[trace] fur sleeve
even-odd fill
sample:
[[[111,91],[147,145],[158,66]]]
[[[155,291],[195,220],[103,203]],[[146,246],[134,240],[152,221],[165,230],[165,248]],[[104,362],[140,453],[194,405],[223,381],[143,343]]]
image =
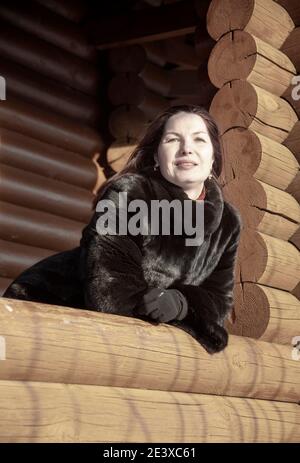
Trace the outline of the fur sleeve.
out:
[[[81,268],[84,287],[84,296],[86,308],[104,312],[125,315],[132,315],[134,309],[140,302],[147,289],[147,284],[144,278],[141,265],[142,255],[137,236],[113,234],[99,234],[97,230],[97,222],[104,212],[96,212],[88,226],[84,229],[81,241]],[[119,198],[118,193],[123,192],[127,193],[128,202],[136,198],[142,199],[145,193],[140,176],[136,175],[129,177],[123,177],[109,187],[101,199],[110,200],[117,206]],[[118,219],[120,211],[116,208]]]
[[[232,307],[233,299],[234,275],[236,258],[240,235],[241,227],[241,220],[238,214],[233,216],[234,218],[233,230],[228,244],[219,261],[217,266],[204,282],[198,286],[180,284],[173,286],[184,294],[188,302],[188,312],[186,317],[181,321],[172,321],[171,323],[187,332],[192,336],[211,354],[222,351],[227,345],[228,341],[228,334],[223,326],[224,321],[228,313]]]
[[[220,259],[217,266],[204,282],[198,286],[179,284],[173,285],[184,294],[188,302],[190,315],[186,321],[190,321],[192,323],[197,320],[212,321],[222,326],[233,304],[233,299],[234,277],[237,252],[242,224],[240,216],[237,212],[231,215],[232,227],[232,233],[227,246]]]

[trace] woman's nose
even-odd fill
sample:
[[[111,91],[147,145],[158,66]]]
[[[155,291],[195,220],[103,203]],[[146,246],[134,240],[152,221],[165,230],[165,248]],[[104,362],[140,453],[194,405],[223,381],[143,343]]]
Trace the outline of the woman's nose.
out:
[[[182,154],[190,154],[192,151],[191,147],[189,142],[183,142],[181,149]]]

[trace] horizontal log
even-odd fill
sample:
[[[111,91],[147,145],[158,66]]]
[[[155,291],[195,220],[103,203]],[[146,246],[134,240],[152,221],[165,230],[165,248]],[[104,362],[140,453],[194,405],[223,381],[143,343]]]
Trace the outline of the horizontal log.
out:
[[[296,26],[300,26],[300,5],[298,0],[273,0],[276,2],[286,9],[286,10],[292,19]]]
[[[243,30],[263,40],[276,48],[280,48],[286,39],[294,28],[294,24],[286,10],[273,1],[267,0],[246,0],[242,2],[238,0],[212,0],[207,15],[207,30],[213,39],[218,40],[226,33],[235,30]]]
[[[284,403],[251,399],[231,398],[175,392],[152,391],[124,388],[70,385],[51,383],[0,381],[0,406],[3,411],[0,418],[0,442],[34,443],[43,442],[95,442],[130,442],[134,443],[143,442],[151,443],[160,442],[162,434],[164,441],[174,443],[253,442],[277,443],[282,442],[298,442],[300,437],[300,410],[297,404]]]
[[[169,90],[167,95],[168,97],[177,98],[193,95],[195,95],[204,91],[204,87],[209,85],[209,79],[206,73],[206,80],[204,75],[202,76],[203,80],[200,80],[200,73],[194,70],[170,70],[169,73]]]
[[[196,12],[199,18],[199,21],[200,23],[207,19],[206,18],[206,17],[211,0],[194,0],[194,1]]]
[[[300,203],[300,171],[298,171],[298,172],[294,179],[288,187],[286,191],[290,194]]]
[[[242,231],[238,249],[238,271],[240,282],[252,282],[292,292],[299,282],[300,268],[300,253],[294,245],[286,241],[249,229],[244,228]]]
[[[207,93],[211,94],[213,89],[215,92],[215,90],[208,77],[206,64],[202,65],[197,69],[187,70],[178,70],[176,69],[168,71],[161,68],[151,63],[148,63],[144,70],[139,75],[143,80],[147,88],[151,89],[161,95],[171,98],[179,98],[198,94],[202,96],[203,93]]]
[[[127,104],[135,106],[150,118],[153,119],[158,114],[168,107],[168,101],[163,97],[147,89],[141,77],[134,73],[130,73],[117,73],[111,80],[108,89],[108,95],[111,102],[117,106]]]
[[[290,133],[289,133],[287,138],[285,139],[283,143],[286,147],[290,149],[290,150],[294,155],[297,159],[300,164],[300,121],[297,121]]]
[[[214,97],[211,104],[210,109],[211,114],[216,120],[222,134],[229,129],[234,127],[249,128],[280,143],[286,139],[298,120],[297,115],[291,106],[283,99],[255,85],[245,81],[238,80],[227,84],[218,91]]]
[[[167,96],[169,91],[170,84],[169,83],[169,76],[170,76],[169,72],[156,64],[152,63],[152,62],[148,60],[143,68],[139,73],[139,75],[142,79],[146,86],[148,88],[152,90],[158,94],[163,96]]]
[[[185,42],[185,37],[172,37],[164,41],[163,44],[166,60],[168,63],[172,63],[185,68],[186,69],[197,69],[200,64],[200,62],[194,47]]]
[[[291,341],[294,336],[298,336],[300,332],[300,301],[294,296],[288,292],[252,283],[245,282],[236,285],[234,292],[234,307],[233,318],[234,322],[227,322],[226,327],[231,334],[250,337],[271,343],[287,344],[291,350]]]
[[[133,45],[126,47],[114,48],[108,51],[108,63],[111,70],[115,72],[132,72],[139,73],[144,67],[147,61],[147,55],[146,51],[144,47],[140,45]]]
[[[115,47],[164,39],[165,38],[174,37],[194,32],[197,22],[197,17],[193,0],[186,0],[186,1],[160,7],[159,10],[155,8],[136,10],[132,10],[129,16],[122,15],[108,16],[103,15],[93,19],[87,25],[87,29],[94,45],[101,50]]]
[[[0,128],[0,162],[6,165],[34,173],[70,184],[78,186],[92,191],[97,182],[97,170],[95,163],[74,152],[68,151],[21,134],[4,128]],[[99,174],[104,181],[104,175]]]
[[[244,31],[230,31],[222,37],[215,45],[210,55],[208,63],[208,73],[212,83],[219,88],[233,80],[239,79],[246,80],[280,97],[290,86],[292,77],[296,74],[295,66],[285,54],[262,40]],[[268,69],[267,73],[264,71]]]
[[[293,295],[299,300],[300,300],[300,281],[297,286],[296,286],[292,292]]]
[[[111,144],[107,151],[106,155],[107,161],[110,166],[115,172],[119,172],[124,167],[133,151],[137,146],[137,140],[118,139]]]
[[[63,251],[71,247],[78,247],[82,230],[86,224],[52,214],[7,203],[0,201],[0,239],[38,247],[50,249],[58,252]]]
[[[194,36],[194,40],[195,46],[194,44],[196,54],[199,60],[199,65],[207,61],[212,50],[215,44],[215,40],[210,37],[207,31],[206,20],[202,20],[196,27]]]
[[[299,50],[300,30],[300,26],[295,28],[287,38],[281,47],[282,52],[286,54],[294,65],[298,72],[300,72],[300,63]]]
[[[145,87],[143,80],[137,73],[131,72],[117,72],[112,78],[109,83],[107,91],[109,99],[113,105],[117,106],[123,104],[131,104],[136,106],[140,104],[144,97]]]
[[[9,278],[0,277],[0,296],[2,296],[8,287],[12,282],[13,280]]]
[[[172,99],[170,101],[170,106],[184,105],[189,104],[201,106],[208,111],[209,109],[210,101],[212,100],[207,101],[207,95],[192,95],[194,96],[189,96]]]
[[[289,186],[296,181],[299,167],[298,161],[288,148],[277,142],[256,132],[247,129],[233,128],[224,133],[221,138],[224,163],[223,164],[224,183],[228,183],[235,178],[239,178],[245,175],[252,176],[263,182],[290,193]]]
[[[190,336],[184,331],[166,324],[154,326],[147,322],[138,319],[31,302],[0,298],[1,335],[7,342],[6,361],[1,363],[0,379],[35,381],[121,387],[169,391],[175,391],[256,398],[292,402],[299,402],[300,363],[292,361],[290,353],[290,346],[272,344],[236,336],[230,336],[228,345],[223,352],[211,356]],[[101,369],[95,369],[95,364],[101,364]],[[24,340],[20,351],[20,337]],[[78,366],[74,369],[74,357]],[[195,369],[200,373],[195,375]]]
[[[155,42],[143,47],[139,45],[117,48],[110,50],[108,55],[110,67],[114,72],[119,73],[124,77],[125,72],[129,74],[128,79],[136,77],[136,91],[133,96],[138,95],[142,84],[139,79],[140,77],[148,89],[152,90],[160,95],[168,96],[170,92],[170,77],[174,85],[176,81],[176,71],[170,72],[163,68],[168,60],[172,61],[172,57],[167,57],[167,51],[169,41]],[[191,49],[194,54],[193,49],[178,39],[174,45],[178,53],[178,45],[179,43],[179,49],[184,48],[183,52],[186,62],[189,58],[187,51]],[[197,63],[193,54],[193,71],[186,71],[185,77],[191,79],[191,75],[195,75]],[[120,86],[117,92],[126,94],[125,89]],[[110,91],[111,95],[114,99],[114,91]],[[113,79],[120,79],[119,74]],[[185,75],[183,70],[182,73],[181,77]],[[178,60],[178,54],[175,59]]]
[[[148,42],[142,45],[146,53],[147,57],[148,60],[158,66],[164,67],[167,63],[167,60],[165,46],[166,40],[162,40],[160,41]]]
[[[282,98],[289,102],[289,103],[293,108],[299,119],[300,115],[300,98],[296,100],[294,92],[296,91],[296,96],[300,95],[299,88],[297,85],[296,87],[294,83],[291,83],[291,84],[287,89],[282,95]]]
[[[93,96],[98,95],[101,83],[101,77],[99,71],[95,65],[51,44],[17,28],[7,24],[1,19],[0,26],[0,52],[2,56],[45,76],[49,77],[80,91]]]
[[[52,11],[68,19],[77,23],[83,19],[87,13],[87,9],[88,5],[84,0],[36,0],[37,2],[46,7]]]
[[[80,222],[86,223],[90,220],[92,213],[92,209],[93,195],[87,190],[38,175],[5,165],[1,165],[1,173],[0,192],[1,200],[13,204],[26,207],[64,217]]]
[[[112,111],[109,117],[109,129],[111,134],[117,139],[139,139],[145,132],[146,128],[146,124],[148,120],[145,114],[141,110],[137,108],[132,105],[125,105],[119,107]]]
[[[54,254],[53,250],[50,250],[26,245],[18,243],[14,243],[9,241],[5,241],[0,239],[0,273],[1,277],[15,279],[19,274],[39,261],[49,256]]]
[[[9,95],[19,97],[28,101],[42,108],[53,111],[85,124],[93,126],[98,125],[104,120],[104,117],[102,105],[93,98],[45,76],[36,73],[5,58],[1,58],[1,75],[5,77],[6,85],[6,90]]]
[[[295,245],[299,250],[300,252],[300,227],[299,227],[294,234],[290,239],[289,241]]]
[[[148,120],[152,120],[161,113],[166,110],[169,106],[169,100],[165,99],[161,96],[154,93],[149,90],[145,90],[144,97],[142,101],[138,106],[138,107],[143,113],[147,118]]]
[[[7,22],[52,44],[84,59],[93,61],[97,61],[97,56],[96,49],[89,44],[84,32],[79,26],[57,14],[45,7],[31,0],[26,2],[26,6],[21,0],[16,0],[12,3],[7,0],[2,0],[0,7],[0,18]]]
[[[217,91],[215,87],[211,82],[208,75],[207,66],[207,62],[205,62],[198,67],[197,72],[197,76],[199,84],[199,89],[197,93],[196,94],[199,98],[201,103],[199,104],[208,108],[210,105],[213,98]]]
[[[287,193],[272,186],[248,176],[245,176],[235,179],[225,185],[223,189],[224,196],[227,201],[235,205],[240,212],[244,226],[272,236],[284,240],[288,240],[296,231],[300,224],[300,205],[294,197]]]
[[[197,69],[201,61],[197,55],[194,47],[187,43],[186,42],[185,37],[172,37],[164,40],[146,43],[143,46],[147,54],[147,57],[149,61],[163,67],[168,63],[177,64],[175,65],[183,67],[186,69]]]
[[[53,145],[87,156],[92,157],[95,153],[99,153],[103,147],[103,142],[100,134],[93,129],[80,123],[73,121],[68,118],[40,108],[18,98],[11,97],[0,105],[0,126]]]

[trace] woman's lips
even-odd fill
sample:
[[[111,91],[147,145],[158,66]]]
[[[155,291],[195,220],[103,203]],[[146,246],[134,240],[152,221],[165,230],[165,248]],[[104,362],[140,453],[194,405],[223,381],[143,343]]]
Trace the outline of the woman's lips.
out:
[[[176,167],[180,169],[185,169],[183,170],[194,168],[192,167],[196,167],[196,164],[195,163],[187,162],[182,162],[176,165]]]

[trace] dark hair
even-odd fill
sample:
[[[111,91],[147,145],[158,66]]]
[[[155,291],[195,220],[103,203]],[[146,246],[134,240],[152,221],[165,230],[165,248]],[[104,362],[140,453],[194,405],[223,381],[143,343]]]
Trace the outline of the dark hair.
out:
[[[216,180],[220,176],[222,168],[222,155],[219,130],[216,123],[207,110],[199,106],[190,104],[188,105],[178,105],[169,108],[156,117],[150,124],[145,134],[132,153],[126,164],[121,171],[115,174],[102,184],[97,194],[97,202],[109,185],[115,180],[128,173],[138,173],[141,169],[155,164],[154,155],[157,151],[163,134],[166,123],[170,117],[180,112],[192,113],[201,116],[204,121],[208,131],[213,148],[214,154],[214,162],[212,168],[212,174]]]

